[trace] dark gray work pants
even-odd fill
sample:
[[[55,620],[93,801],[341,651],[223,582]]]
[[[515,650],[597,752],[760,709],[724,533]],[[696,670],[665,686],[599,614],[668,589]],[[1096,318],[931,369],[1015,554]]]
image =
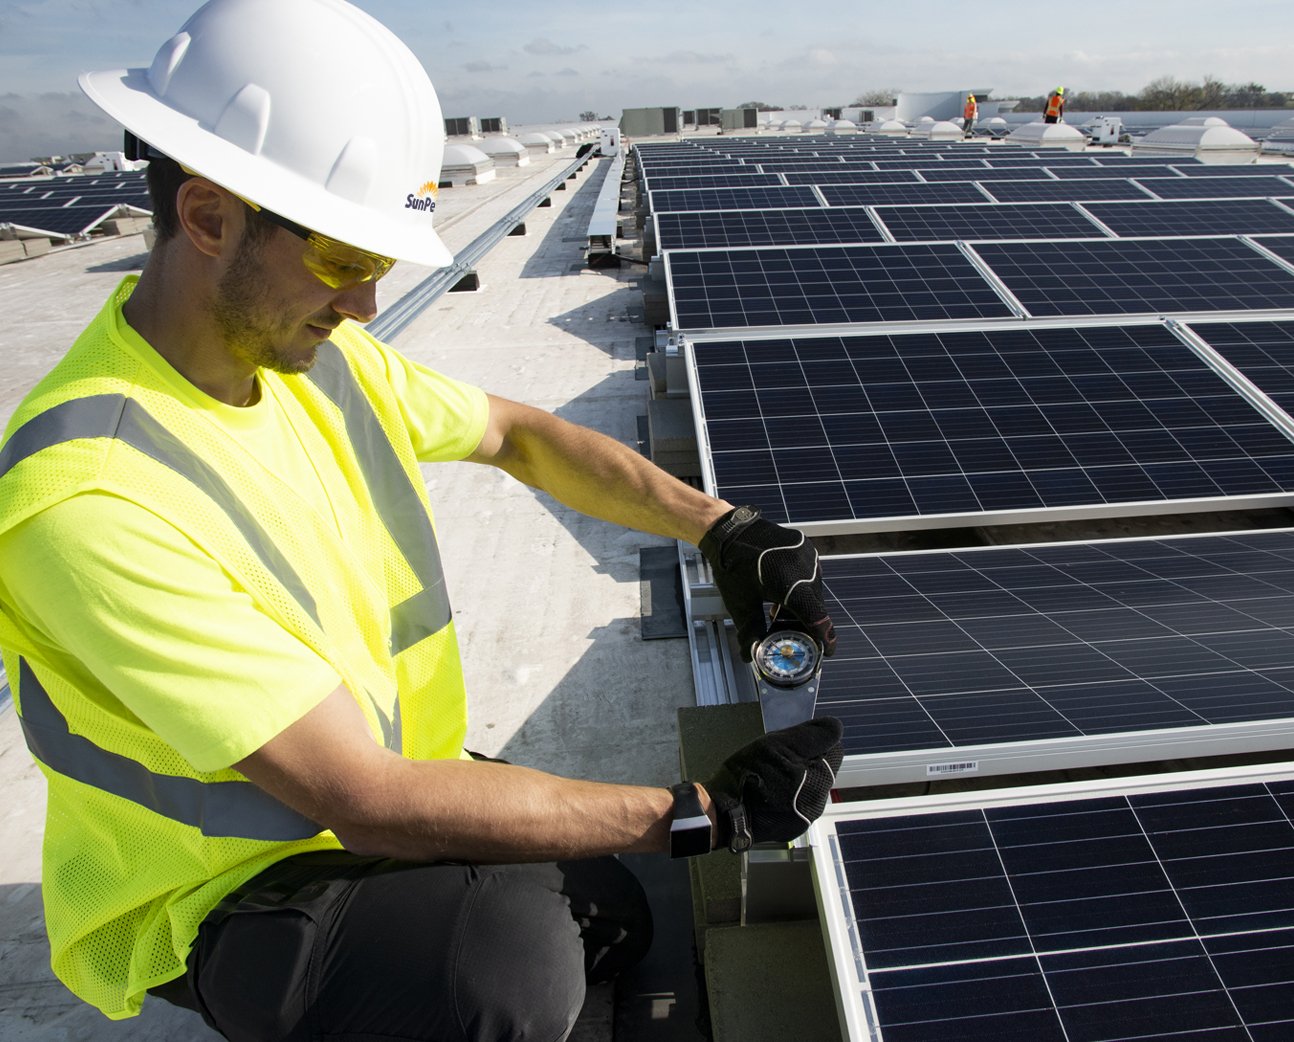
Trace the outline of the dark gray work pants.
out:
[[[341,851],[289,857],[239,889],[203,923],[183,977],[151,991],[168,1001],[199,1011],[208,1024],[233,1042],[447,1042],[523,1040],[558,1042],[568,1034],[582,1006],[586,984],[608,980],[640,959],[650,945],[653,925],[646,899],[638,880],[615,858],[523,865],[426,864],[358,857]]]

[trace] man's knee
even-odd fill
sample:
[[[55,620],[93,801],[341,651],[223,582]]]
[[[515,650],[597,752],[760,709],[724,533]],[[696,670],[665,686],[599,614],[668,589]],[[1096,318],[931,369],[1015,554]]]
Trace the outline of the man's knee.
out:
[[[466,1038],[553,1042],[565,1038],[577,1018],[585,997],[584,945],[565,899],[548,889],[494,878],[484,880],[474,902],[455,961],[454,995],[460,1022]]]

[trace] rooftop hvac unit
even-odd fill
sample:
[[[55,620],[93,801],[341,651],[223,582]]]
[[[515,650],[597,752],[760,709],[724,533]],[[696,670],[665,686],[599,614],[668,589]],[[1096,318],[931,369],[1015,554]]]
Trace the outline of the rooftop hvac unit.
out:
[[[484,117],[479,120],[481,132],[485,134],[506,134],[508,131],[508,123],[506,117]]]
[[[448,136],[456,136],[479,137],[481,131],[478,117],[470,116],[468,117],[454,117],[445,119],[445,131]]]
[[[1119,117],[1109,116],[1098,116],[1087,124],[1092,133],[1091,142],[1098,145],[1107,146],[1117,145],[1123,130],[1123,123]]]

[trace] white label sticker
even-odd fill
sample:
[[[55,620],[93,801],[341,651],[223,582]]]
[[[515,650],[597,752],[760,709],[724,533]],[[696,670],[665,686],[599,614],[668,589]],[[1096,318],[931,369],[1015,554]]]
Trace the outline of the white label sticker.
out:
[[[967,761],[950,763],[928,764],[926,768],[926,776],[930,777],[976,773],[979,769],[978,761]]]

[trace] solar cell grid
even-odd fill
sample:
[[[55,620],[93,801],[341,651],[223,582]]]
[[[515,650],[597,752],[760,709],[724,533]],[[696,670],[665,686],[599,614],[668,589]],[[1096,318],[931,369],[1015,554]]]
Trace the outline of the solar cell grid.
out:
[[[116,210],[116,205],[103,206],[86,206],[33,208],[11,211],[0,211],[0,224],[5,223],[59,236],[74,236],[86,233],[104,220]]]
[[[1287,413],[1294,418],[1294,322],[1191,323],[1190,329],[1202,339]]]
[[[1043,181],[1054,180],[1048,168],[982,168],[975,170],[962,168],[947,170],[936,168],[922,167],[919,171],[920,176],[931,182],[978,181],[989,179],[997,181],[1011,180],[1018,181]]]
[[[1178,238],[1161,240],[1120,239],[1116,240],[977,244],[974,249],[1033,317],[1125,314],[1168,314],[1228,310],[1294,309],[1294,275],[1237,238]]]
[[[1170,178],[1137,176],[1138,183],[1159,197],[1169,199],[1190,199],[1236,197],[1260,198],[1265,197],[1294,197],[1294,182],[1280,177],[1184,177]]]
[[[686,212],[656,214],[657,239],[660,250],[712,248],[716,247],[878,242],[884,238],[865,208],[817,208],[804,209]]]
[[[1012,312],[956,246],[937,244],[913,246],[894,245],[822,247],[736,251],[679,251],[667,253],[671,295],[679,330],[998,317],[1009,317]]]
[[[878,1042],[958,1042],[1140,1040],[1278,1042],[1294,1034],[1294,913],[1291,909],[1294,783],[1278,778],[1246,784],[1084,797],[837,821],[830,871],[843,877],[842,899],[856,928],[857,976],[867,984],[879,1022]]]
[[[1112,166],[1075,167],[1066,165],[1058,165],[1053,169],[1056,176],[1063,179],[1075,178],[1110,177],[1124,178],[1145,177],[1168,178],[1173,168],[1148,164],[1127,164]]]
[[[663,176],[649,175],[644,182],[648,191],[664,191],[680,189],[702,189],[728,187],[750,187],[779,186],[784,184],[778,174],[752,172],[738,174],[714,173],[680,176]]]
[[[772,186],[759,188],[735,188],[685,189],[649,192],[650,210],[656,213],[669,211],[692,210],[765,209],[793,207],[820,206],[819,201],[813,190],[806,186]]]
[[[916,206],[878,206],[875,212],[897,241],[933,241],[1089,237],[1101,231],[1076,208],[1067,204],[984,204]]]
[[[1181,509],[1230,497],[1274,497],[1283,503],[1294,490],[1294,445],[1163,325],[1125,327],[1046,328],[698,343],[692,346],[714,492],[725,499],[759,505],[771,520],[835,532],[906,528],[921,518],[926,527],[1041,516],[1056,508],[1100,514],[1141,504],[1176,503]]]
[[[1175,166],[1171,168],[1183,175],[1191,177],[1232,177],[1255,176],[1279,176],[1294,173],[1294,169],[1287,164],[1276,165],[1268,164],[1243,165],[1239,164],[1227,164],[1223,165],[1189,165]]]
[[[967,182],[948,183],[872,184],[823,185],[819,190],[830,206],[868,205],[890,203],[894,204],[983,202],[987,198],[974,184]]]
[[[839,169],[830,171],[818,168],[810,171],[798,172],[786,172],[783,176],[790,185],[894,183],[892,184],[919,183],[915,172],[900,170],[863,170],[856,168]]]
[[[1294,212],[1265,199],[1217,199],[1203,200],[1142,201],[1086,204],[1084,208],[1119,236],[1149,236],[1170,237],[1212,235],[1248,235],[1264,233],[1294,233]]]
[[[1294,265],[1294,241],[1288,237],[1263,236],[1255,237],[1254,241],[1289,264]]]
[[[1122,180],[1110,178],[1042,181],[1037,180],[996,181],[996,170],[978,184],[992,197],[1001,202],[1050,201],[1092,201],[1126,199],[1144,200],[1152,198],[1131,180]]]

